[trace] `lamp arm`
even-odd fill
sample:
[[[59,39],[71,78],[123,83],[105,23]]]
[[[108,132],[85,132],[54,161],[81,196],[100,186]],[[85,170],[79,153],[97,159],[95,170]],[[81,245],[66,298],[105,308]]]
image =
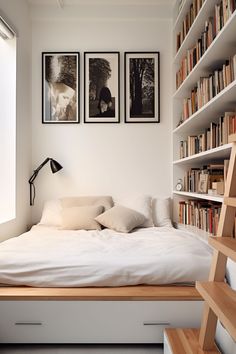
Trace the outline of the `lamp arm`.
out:
[[[38,173],[42,168],[50,159],[51,158],[46,158],[43,162],[38,168],[34,170],[34,172],[30,178],[28,182],[31,184],[32,184],[36,177],[37,177]]]
[[[41,169],[50,159],[48,156],[36,170],[34,170],[34,174],[36,171],[38,174],[39,170],[41,170]]]

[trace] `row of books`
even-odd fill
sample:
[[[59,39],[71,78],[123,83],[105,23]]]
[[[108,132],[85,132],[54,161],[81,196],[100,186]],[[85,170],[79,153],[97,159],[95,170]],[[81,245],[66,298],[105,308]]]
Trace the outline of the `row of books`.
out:
[[[193,193],[208,194],[210,190],[212,195],[218,195],[224,193],[224,182],[225,184],[228,169],[229,161],[230,160],[226,159],[221,163],[217,163],[207,165],[200,168],[196,167],[192,168],[185,172],[184,176],[183,187],[184,191]]]
[[[205,23],[205,27],[202,33],[200,38],[195,43],[194,47],[188,50],[186,56],[182,60],[180,68],[176,74],[176,88],[178,88],[186,78],[200,59],[204,54],[220,31],[225,24],[228,20],[235,10],[236,5],[236,1],[227,0],[223,0],[219,5],[215,5],[215,11],[214,16],[209,18]]]
[[[178,33],[177,34],[177,41],[176,50],[178,51],[182,44],[184,40],[200,10],[205,0],[193,0],[192,4],[191,4],[188,12],[184,19],[184,20],[181,27],[181,31]]]
[[[236,134],[236,112],[225,112],[224,116],[221,116],[218,120],[218,122],[211,122],[210,127],[206,129],[203,133],[196,135],[187,137],[187,140],[180,141],[180,159],[200,153],[223,145],[228,143],[230,134]]]
[[[197,85],[191,92],[191,97],[185,98],[183,102],[183,109],[181,121],[183,122],[196,112],[214,97],[236,79],[236,53],[233,57],[226,61],[220,69],[214,71],[213,73],[206,77],[202,77],[198,80]]]
[[[207,232],[213,235],[217,234],[218,225],[220,216],[221,208],[221,204],[217,203],[214,203],[206,201],[192,200],[183,201],[179,202],[179,223],[183,224],[188,225],[194,226]]]

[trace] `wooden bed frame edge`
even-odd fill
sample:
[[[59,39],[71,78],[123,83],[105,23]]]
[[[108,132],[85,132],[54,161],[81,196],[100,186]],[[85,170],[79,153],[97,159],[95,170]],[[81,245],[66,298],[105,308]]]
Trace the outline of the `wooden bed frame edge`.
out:
[[[137,286],[117,287],[105,287],[71,288],[46,288],[24,287],[0,287],[0,301],[20,301],[18,300],[27,301],[68,301],[201,301],[202,297],[194,287],[186,286],[158,286],[141,285]]]

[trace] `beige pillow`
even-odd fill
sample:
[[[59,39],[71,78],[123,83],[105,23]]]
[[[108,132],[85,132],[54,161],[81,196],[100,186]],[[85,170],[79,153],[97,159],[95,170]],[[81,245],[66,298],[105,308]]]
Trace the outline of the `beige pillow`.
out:
[[[114,206],[113,200],[111,196],[80,196],[78,197],[67,197],[61,198],[62,209],[63,208],[73,207],[86,206],[103,206],[105,210],[107,210]]]
[[[117,205],[100,215],[95,218],[95,220],[99,222],[101,225],[119,232],[125,232],[125,233],[129,232],[136,227],[140,226],[145,221],[145,217],[140,213],[128,208],[124,207],[120,205]]]
[[[62,217],[62,225],[61,229],[72,230],[95,230],[93,229],[101,230],[100,224],[94,219],[105,210],[103,206],[84,206],[82,207],[76,207],[64,208],[61,213]]]

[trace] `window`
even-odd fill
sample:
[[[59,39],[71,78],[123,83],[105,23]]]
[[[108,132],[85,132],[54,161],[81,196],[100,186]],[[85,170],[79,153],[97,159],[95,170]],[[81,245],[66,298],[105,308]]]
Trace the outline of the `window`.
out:
[[[4,20],[0,16],[0,224],[15,218],[16,212],[16,149],[16,38],[13,33]]]

